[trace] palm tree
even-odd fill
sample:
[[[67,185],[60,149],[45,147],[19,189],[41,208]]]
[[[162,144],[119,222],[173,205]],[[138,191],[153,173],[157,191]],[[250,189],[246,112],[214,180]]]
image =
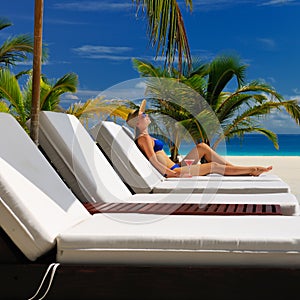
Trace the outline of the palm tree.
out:
[[[273,143],[275,148],[278,149],[278,144],[277,135],[272,131],[262,127],[258,121],[261,118],[269,114],[272,110],[277,109],[279,110],[284,109],[297,124],[300,125],[300,108],[296,100],[284,100],[282,96],[271,86],[258,80],[251,81],[250,83],[245,83],[245,73],[247,66],[241,63],[239,58],[232,56],[219,56],[207,65],[203,65],[192,73],[192,77],[196,75],[204,76],[207,80],[207,86],[204,95],[204,97],[215,113],[222,127],[224,136],[227,140],[235,136],[242,136],[246,133],[251,132],[256,132],[266,135]],[[224,92],[224,90],[235,77],[237,81],[237,86],[235,92]],[[222,137],[216,140],[212,146],[216,148],[222,139]]]
[[[25,86],[21,89],[17,79],[13,73],[7,69],[2,69],[0,72],[0,93],[8,105],[10,113],[15,116],[19,123],[26,129],[26,121],[31,117],[32,85],[32,77],[30,76]],[[40,109],[43,110],[62,111],[60,104],[60,96],[65,93],[69,92],[73,93],[76,92],[78,81],[77,75],[73,73],[69,73],[54,82],[49,81],[45,76],[42,76],[40,83],[41,90],[40,91]]]
[[[176,55],[178,55],[178,69],[181,73],[182,65],[185,58],[189,67],[191,63],[191,58],[187,35],[186,32],[182,16],[177,0],[132,0],[136,3],[137,11],[141,5],[145,13],[148,20],[148,32],[151,45],[157,45],[156,56],[157,56],[161,50],[162,55],[166,55],[166,61],[165,65],[172,68]],[[192,10],[192,0],[185,0],[186,7]]]
[[[0,69],[5,68],[10,68],[17,65],[19,62],[23,62],[31,58],[31,56],[33,53],[34,45],[32,36],[28,34],[22,34],[15,36],[11,37],[4,41],[4,42],[0,47]],[[4,19],[0,19],[0,31],[8,27],[12,26],[12,23],[8,20]],[[43,50],[43,59],[45,60],[47,57],[47,51],[45,47]]]
[[[232,56],[219,56],[210,63],[203,63],[189,71],[178,76],[178,71],[172,68],[169,73],[159,67],[156,67],[149,63],[135,59],[133,63],[135,67],[139,72],[142,77],[153,77],[176,78],[181,82],[190,87],[205,99],[211,108],[221,126],[223,132],[214,142],[211,146],[215,149],[223,139],[229,139],[235,136],[243,136],[243,134],[250,132],[256,132],[266,135],[273,143],[275,148],[278,148],[278,144],[277,135],[272,131],[262,127],[258,122],[259,118],[267,115],[274,109],[283,109],[287,111],[291,117],[300,125],[300,108],[296,100],[286,100],[270,86],[260,81],[255,81],[245,84],[245,73],[247,66],[241,63],[239,58]],[[211,126],[203,126],[199,120],[199,115],[204,115],[209,114],[208,110],[196,105],[191,97],[185,98],[180,97],[184,100],[190,101],[193,106],[193,110],[179,108],[171,103],[166,104],[166,101],[160,101],[156,111],[166,115],[169,115],[187,129],[195,142],[203,141],[209,143],[210,141],[209,136],[204,130]],[[237,81],[237,86],[235,92],[224,92],[228,85],[235,78]],[[156,87],[150,84],[151,91],[161,96],[163,88],[156,84]],[[213,119],[210,113],[209,122]],[[177,129],[173,126],[176,132]]]

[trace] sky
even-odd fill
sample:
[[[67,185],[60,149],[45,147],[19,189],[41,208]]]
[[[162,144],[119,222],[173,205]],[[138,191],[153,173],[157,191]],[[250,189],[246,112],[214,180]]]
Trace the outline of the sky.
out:
[[[131,0],[100,0],[96,1],[76,0],[44,0],[43,31],[43,41],[48,47],[49,59],[42,67],[42,72],[50,79],[57,79],[70,72],[75,72],[79,79],[78,93],[65,95],[62,99],[62,104],[66,107],[75,102],[82,102],[95,97],[105,90],[124,81],[140,78],[138,72],[133,68],[132,58],[144,59],[158,65],[162,60],[161,56],[155,59],[155,48],[151,47],[147,34],[147,21],[141,11],[137,13]],[[260,79],[271,85],[286,99],[297,99],[300,103],[300,38],[299,34],[300,22],[300,0],[194,0],[192,12],[186,9],[183,1],[178,1],[182,11],[192,56],[203,61],[210,61],[220,54],[237,54],[247,66],[246,81]],[[14,25],[0,31],[0,45],[11,36],[28,33],[33,35],[34,21],[34,0],[2,1],[0,17],[9,19]],[[277,133],[300,133],[300,127],[284,112],[270,114],[263,122],[265,127]]]

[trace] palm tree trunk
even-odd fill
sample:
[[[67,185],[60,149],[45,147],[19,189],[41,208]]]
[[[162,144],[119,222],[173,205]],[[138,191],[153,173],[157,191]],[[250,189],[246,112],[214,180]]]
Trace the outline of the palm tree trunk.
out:
[[[38,138],[39,120],[40,98],[40,84],[41,68],[42,46],[42,39],[43,17],[43,0],[35,0],[34,25],[34,43],[33,66],[32,91],[32,97],[31,118],[30,135],[34,143],[38,145]]]

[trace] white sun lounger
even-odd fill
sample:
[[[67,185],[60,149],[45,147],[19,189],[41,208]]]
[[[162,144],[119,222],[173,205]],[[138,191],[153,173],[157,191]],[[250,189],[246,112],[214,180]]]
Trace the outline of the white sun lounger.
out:
[[[65,185],[26,133],[9,114],[0,113],[1,128],[6,128],[0,132],[1,141],[5,141],[0,148],[0,225],[14,242],[30,260],[34,260],[53,248],[57,247],[57,262],[71,264],[110,264],[138,265],[142,264],[161,265],[184,265],[253,266],[300,266],[300,217],[293,216],[170,216],[135,214],[117,214],[111,213],[90,215],[79,201]],[[102,194],[107,197],[107,190],[113,190],[119,201],[134,199],[134,195],[128,197],[122,193],[122,182],[112,177],[113,172],[104,164],[101,168],[105,175]],[[293,194],[281,194],[282,203],[295,199]],[[159,195],[144,195],[152,199]],[[251,195],[255,199],[260,195]]]
[[[287,193],[266,193],[253,195],[251,192],[243,194],[238,194],[238,191],[226,194],[218,193],[213,193],[213,183],[210,189],[210,193],[193,193],[183,194],[177,192],[182,183],[178,182],[178,188],[173,191],[169,189],[167,193],[146,193],[132,194],[109,163],[102,152],[98,148],[96,144],[76,117],[67,114],[42,111],[40,114],[40,144],[52,163],[64,179],[67,184],[82,202],[99,203],[113,203],[120,202],[143,203],[162,203],[213,204],[225,203],[228,204],[276,204],[281,205],[284,214],[293,215],[297,215],[299,205],[296,198],[292,196],[290,204],[287,198],[281,196]],[[235,182],[221,182],[224,190],[234,189]],[[244,184],[248,182],[242,182],[242,191],[246,189]],[[210,183],[200,182],[205,187]],[[278,186],[284,183],[281,181],[277,181]],[[263,187],[264,181],[259,185]]]
[[[60,113],[42,111],[40,114],[40,144],[55,166],[72,188],[76,193],[78,197],[80,193],[87,193],[89,199],[98,199],[97,191],[102,185],[98,172],[103,164],[107,165],[107,159],[96,150],[96,145],[78,119],[74,116]],[[157,176],[150,167],[134,162],[122,155],[119,162],[125,161],[131,168],[130,172],[137,175],[131,177],[132,181],[126,184],[130,187],[132,192],[178,194],[176,193],[221,194],[219,193],[232,194],[285,193],[290,191],[289,186],[284,182],[278,178],[271,180],[259,180],[255,179],[251,180],[218,180],[214,177],[210,180],[211,177],[205,177],[209,180],[182,180],[173,181],[163,180],[163,176]],[[126,167],[118,164],[116,171],[121,173]],[[138,173],[134,168],[140,169]],[[146,166],[143,170],[140,167]],[[114,163],[114,156],[112,160]],[[76,190],[76,183],[78,186]]]
[[[176,189],[177,192],[181,192],[188,188],[192,181],[197,181],[197,186],[200,190],[201,185],[200,180],[202,184],[207,184],[205,192],[209,192],[210,189],[215,190],[219,193],[247,193],[282,192],[286,192],[290,191],[289,186],[280,179],[277,175],[271,174],[263,174],[259,176],[221,176],[216,174],[212,174],[207,176],[195,176],[191,178],[165,178],[155,169],[138,148],[130,135],[129,129],[109,121],[102,121],[89,131],[101,149],[109,159],[114,166],[118,171],[123,179],[132,189],[135,193],[146,192],[167,192],[171,189]],[[225,183],[224,190],[221,184],[223,181]],[[178,183],[180,180],[180,186]]]

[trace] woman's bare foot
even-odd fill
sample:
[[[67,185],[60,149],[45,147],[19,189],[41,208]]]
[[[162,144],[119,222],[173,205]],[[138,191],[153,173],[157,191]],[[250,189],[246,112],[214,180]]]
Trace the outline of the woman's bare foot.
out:
[[[255,167],[255,171],[253,171],[250,175],[254,176],[258,176],[265,172],[268,172],[272,170],[272,166],[268,166],[270,167]]]

